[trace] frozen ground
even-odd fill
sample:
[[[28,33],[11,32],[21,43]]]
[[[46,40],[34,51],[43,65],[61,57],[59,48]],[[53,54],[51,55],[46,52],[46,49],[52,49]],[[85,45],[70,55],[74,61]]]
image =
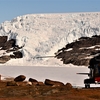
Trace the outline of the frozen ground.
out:
[[[69,82],[74,86],[84,86],[83,80],[88,77],[83,75],[78,75],[75,73],[82,72],[87,72],[88,74],[89,70],[88,72],[88,68],[84,67],[70,67],[72,65],[69,65],[69,67],[43,67],[41,66],[42,67],[32,66],[34,67],[30,66],[20,66],[22,67],[18,66],[0,66],[0,74],[2,75],[2,79],[6,77],[15,77],[22,74],[23,76],[24,74],[27,78],[26,80],[30,79],[28,78],[33,78],[43,82],[46,80],[44,79],[49,79],[63,82],[65,85],[68,81]]]
[[[45,82],[44,81],[46,80],[44,79],[49,79],[57,81],[60,81],[64,83],[65,84],[69,82],[70,83],[74,86],[72,87],[80,87],[78,88],[84,87],[84,79],[86,79],[89,77],[86,75],[80,75],[75,73],[88,73],[89,71],[90,70],[86,67],[82,66],[83,67],[78,66],[74,66],[70,64],[71,65],[69,65],[66,67],[57,67],[59,66],[55,67],[53,66],[46,67],[40,66],[42,67],[38,66],[0,66],[0,73],[2,77],[2,79],[6,78],[15,77],[19,75],[24,75],[26,76],[26,80],[27,82],[29,78],[33,78],[39,81]],[[91,84],[91,87],[100,87],[100,85],[96,84]]]

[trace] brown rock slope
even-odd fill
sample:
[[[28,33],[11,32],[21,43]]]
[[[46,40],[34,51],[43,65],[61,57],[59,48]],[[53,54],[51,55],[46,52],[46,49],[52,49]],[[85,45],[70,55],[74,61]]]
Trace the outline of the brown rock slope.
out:
[[[60,86],[54,87],[45,85],[39,86],[33,86],[35,85],[29,86],[1,86],[0,84],[0,100],[100,100],[100,88],[90,89],[84,89],[72,88],[68,88],[67,85]]]
[[[14,81],[17,78],[19,79],[20,78],[18,77],[21,76],[21,79],[23,79],[22,75],[18,75],[20,76],[17,77],[15,79],[7,80],[1,80],[0,83],[0,100],[100,100],[100,88],[90,88],[84,89],[86,88],[73,88],[71,84],[69,83],[64,84],[61,82],[53,80],[47,79],[46,78],[42,85],[40,84],[27,84],[31,81],[22,81],[24,80],[18,81]],[[31,78],[32,83],[34,81],[40,83],[36,80]],[[25,79],[25,76],[24,77]]]

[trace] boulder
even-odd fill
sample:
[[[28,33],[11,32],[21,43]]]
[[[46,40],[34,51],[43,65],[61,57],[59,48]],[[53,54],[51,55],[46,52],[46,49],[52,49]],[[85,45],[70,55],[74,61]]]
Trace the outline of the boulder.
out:
[[[38,82],[36,79],[30,78],[29,77],[29,81],[32,82]]]
[[[33,83],[31,84],[34,85],[38,85],[39,84],[37,80],[32,78],[29,78],[29,82]]]
[[[94,35],[96,36],[88,37],[82,37],[77,40],[74,41],[70,43],[66,44],[66,46],[58,50],[57,53],[55,53],[56,56],[54,57],[58,57],[56,58],[61,59],[61,62],[62,60],[64,64],[71,64],[69,63],[80,66],[82,65],[83,67],[83,65],[87,66],[90,65],[90,67],[93,67],[93,64],[98,62],[94,60],[96,59],[92,59],[91,58],[91,56],[95,56],[99,54],[100,52],[100,45],[99,47],[100,43],[100,35]],[[89,48],[87,47],[92,47],[90,46],[94,46],[93,48]],[[90,61],[90,60],[90,59],[92,60]],[[90,62],[89,64],[89,60]]]
[[[55,86],[63,86],[64,84],[62,82],[50,80],[48,79],[46,79],[44,83],[46,84],[44,85]]]
[[[18,51],[17,52],[13,52],[13,53],[15,57],[16,58],[22,58],[23,56],[22,52]]]
[[[25,80],[26,78],[26,76],[22,75],[17,76],[14,80],[16,82],[21,82]]]
[[[1,47],[7,42],[7,38],[9,37],[6,36],[0,36],[0,47]]]
[[[67,90],[68,89],[72,89],[72,87],[73,87],[71,83],[66,83]]]
[[[7,50],[15,46],[16,42],[16,40],[14,39],[12,39],[8,41],[3,45],[2,49],[4,50]]]

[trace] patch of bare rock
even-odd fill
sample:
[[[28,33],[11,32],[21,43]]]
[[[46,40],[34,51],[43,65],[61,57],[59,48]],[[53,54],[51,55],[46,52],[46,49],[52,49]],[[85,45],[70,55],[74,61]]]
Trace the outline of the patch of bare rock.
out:
[[[16,39],[14,39],[8,40],[8,37],[6,36],[0,36],[0,51],[4,51],[4,52],[0,54],[0,63],[5,63],[11,59],[13,59],[22,58],[23,56],[22,52],[19,50],[23,47],[18,47],[20,46],[16,45]],[[9,55],[7,54],[10,53]]]
[[[99,55],[100,55],[100,35],[94,35],[96,36],[88,37],[82,37],[75,41],[66,45],[66,46],[60,49],[55,53],[56,57],[56,58],[61,59],[61,62],[62,60],[64,64],[69,64],[71,63],[75,65],[83,65],[88,66],[89,64],[90,59]]]
[[[64,84],[64,83],[57,81],[49,79],[45,79],[45,81],[44,82],[40,82],[33,78],[29,78],[29,80],[28,81],[24,80],[26,79],[26,76],[22,75],[20,75],[16,77],[12,79],[12,78],[8,80],[1,80],[0,83],[0,100],[100,100],[100,88],[86,89],[82,88],[84,89],[78,88],[73,88],[71,84],[69,83]]]
[[[24,80],[26,79],[26,76],[24,75],[20,75],[16,77],[12,79],[12,78],[8,80],[7,79],[5,80],[1,80],[0,83],[0,98],[4,97],[2,98],[17,97],[15,98],[20,97],[27,97],[27,96],[32,98],[49,96],[53,94],[59,93],[63,92],[67,90],[71,90],[73,88],[71,84],[69,83],[67,83],[65,84],[59,81],[58,81],[47,79],[46,78],[44,82],[38,81],[37,80],[33,78],[29,78],[29,80],[28,81]]]

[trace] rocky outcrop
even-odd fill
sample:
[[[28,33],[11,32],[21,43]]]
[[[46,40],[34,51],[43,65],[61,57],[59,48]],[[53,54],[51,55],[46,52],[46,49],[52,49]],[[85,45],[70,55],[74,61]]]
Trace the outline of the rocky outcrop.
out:
[[[63,86],[64,84],[62,82],[50,80],[51,79],[46,79],[44,83],[46,84],[44,85],[55,86]]]
[[[16,82],[21,82],[25,80],[26,78],[26,76],[22,75],[17,76],[14,80]]]
[[[12,58],[16,58],[14,59],[18,58],[22,58],[23,56],[22,52],[18,51],[12,53],[14,54],[9,56]]]
[[[97,35],[95,36],[90,37],[92,38],[88,37],[82,37],[75,41],[66,45],[66,46],[61,49],[58,50],[55,54],[58,59],[62,58],[61,59],[61,62],[62,60],[64,64],[69,64],[71,63],[75,65],[83,65],[88,66],[91,58],[92,58],[100,53],[100,34],[98,37]]]
[[[18,50],[24,47],[22,46],[23,47],[18,47],[20,46],[16,45],[16,39],[6,40],[9,38],[6,36],[0,36],[0,47],[1,49],[0,50],[4,51],[4,52],[0,54],[0,63],[2,63],[3,64],[12,59],[21,58],[23,57],[23,55],[21,51]],[[11,54],[6,54],[8,53],[13,53]]]
[[[65,85],[67,89],[72,89],[73,87],[71,83],[66,83],[66,85]]]
[[[7,42],[7,38],[9,37],[5,36],[0,36],[0,47],[3,47],[6,42]]]
[[[10,39],[12,40],[8,40],[7,43],[6,41],[2,47],[3,50],[8,50],[13,47],[15,47],[16,41],[15,39]]]
[[[34,85],[38,85],[39,83],[36,79],[30,78],[29,77],[29,82],[33,83],[31,84]]]

